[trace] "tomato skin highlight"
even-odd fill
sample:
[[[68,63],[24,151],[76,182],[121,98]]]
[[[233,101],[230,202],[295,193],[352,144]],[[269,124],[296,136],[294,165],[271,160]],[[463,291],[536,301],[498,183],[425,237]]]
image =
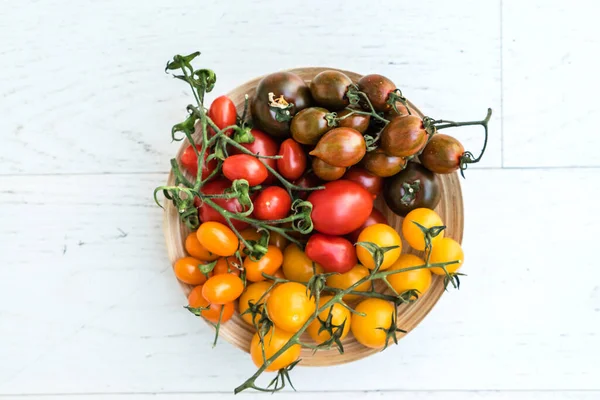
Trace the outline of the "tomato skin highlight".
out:
[[[357,258],[356,251],[352,243],[343,237],[326,235],[315,233],[309,239],[306,245],[305,253],[309,259],[321,265],[325,272],[334,272],[345,273],[352,269],[357,263]]]
[[[276,328],[282,329],[287,332],[293,333],[298,331],[304,324],[314,313],[316,308],[315,299],[308,296],[306,286],[295,282],[287,282],[279,285],[272,290],[267,301],[267,311]]]
[[[380,247],[386,247],[397,246],[397,248],[389,250],[384,253],[383,260],[380,267],[380,270],[384,270],[390,267],[399,257],[402,249],[402,242],[398,233],[391,227],[385,224],[374,224],[364,229],[360,234],[358,238],[358,242],[370,242],[375,244]],[[359,259],[362,265],[372,270],[376,267],[374,259],[364,246],[357,246],[356,250],[358,259]]]
[[[207,115],[215,124],[220,130],[228,126],[235,125],[237,121],[237,112],[234,102],[228,97],[224,95],[218,97],[212,102]],[[214,136],[215,133],[211,127],[209,131],[209,136]],[[233,131],[230,129],[224,133],[230,137]]]
[[[244,287],[243,281],[237,276],[233,274],[219,274],[211,277],[203,284],[202,295],[210,304],[226,304],[235,301],[243,293]]]
[[[199,241],[207,250],[214,254],[226,257],[234,255],[239,246],[239,239],[230,228],[218,222],[210,221],[201,224],[196,233]]]
[[[206,203],[201,204],[197,204],[200,219],[202,222],[215,221],[226,225],[227,223],[226,219],[213,208]],[[214,194],[223,194],[225,190],[231,187],[231,182],[225,179],[219,179],[207,183],[201,188],[202,193],[207,195]],[[238,213],[243,211],[243,208],[237,199],[213,199],[211,200],[219,206],[232,213]],[[239,230],[245,229],[248,225],[247,223],[233,218],[232,217],[231,221],[235,228]]]
[[[257,186],[264,182],[268,176],[268,171],[264,165],[255,157],[245,154],[239,154],[233,155],[225,159],[222,166],[222,171],[224,176],[231,181],[238,179],[243,179],[247,180],[250,186]]]
[[[292,181],[300,178],[306,169],[307,161],[306,155],[300,144],[292,139],[286,139],[281,145],[278,154],[283,157],[277,160],[277,168],[279,173],[288,180]]]
[[[205,275],[199,270],[199,265],[206,263],[204,262],[192,257],[183,257],[175,262],[174,267],[174,272],[176,276],[180,281],[190,285],[200,285],[205,283],[207,279]]]
[[[356,340],[363,345],[370,348],[383,348],[386,343],[386,332],[379,328],[390,329],[392,322],[392,316],[395,311],[393,305],[389,302],[381,299],[371,298],[367,298],[355,307],[356,312],[365,314],[364,316],[356,313],[352,313],[351,330]]]
[[[256,219],[265,220],[276,220],[284,218],[289,214],[292,202],[291,198],[286,190],[280,187],[274,186],[270,186],[260,192],[254,201],[254,210],[253,215]]]
[[[310,194],[307,200],[312,203],[313,207],[311,215],[315,230],[327,235],[345,235],[357,229],[367,220],[373,209],[373,199],[371,194],[362,186],[354,182],[346,180],[340,180],[331,182],[325,184],[325,189],[314,191]]]
[[[198,157],[193,149],[192,145],[189,145],[182,154],[180,158],[180,163],[185,170],[195,178],[196,178],[198,170]],[[215,169],[217,165],[216,159],[211,159],[207,164],[206,160],[210,154],[206,150],[204,157],[204,161],[202,169],[202,174],[201,178],[206,179]],[[202,146],[197,144],[196,148],[200,154],[201,152]]]
[[[256,155],[267,156],[275,156],[278,154],[279,144],[269,135],[257,129],[252,129],[251,133],[254,138],[254,142],[239,144]],[[271,159],[263,158],[262,160],[273,169],[277,171],[277,159]],[[267,179],[262,183],[266,184],[270,184],[278,180],[270,171]],[[230,154],[241,154],[241,151],[235,148],[231,148]]]

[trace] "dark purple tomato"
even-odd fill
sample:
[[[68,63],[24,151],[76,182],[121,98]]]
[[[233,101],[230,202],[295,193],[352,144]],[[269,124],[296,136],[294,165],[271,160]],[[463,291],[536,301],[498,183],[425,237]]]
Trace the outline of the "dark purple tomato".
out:
[[[441,198],[441,191],[439,177],[419,163],[413,162],[409,162],[404,170],[392,177],[386,179],[384,186],[384,197],[387,205],[394,213],[403,217],[413,210],[419,208],[423,208],[434,209],[438,204]]]

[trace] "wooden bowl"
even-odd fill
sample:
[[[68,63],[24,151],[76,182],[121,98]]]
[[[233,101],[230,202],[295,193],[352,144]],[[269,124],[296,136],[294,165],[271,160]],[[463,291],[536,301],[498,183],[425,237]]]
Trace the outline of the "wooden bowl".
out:
[[[462,194],[458,174],[454,173],[447,175],[440,175],[442,199],[435,209],[447,226],[445,236],[462,242],[464,218]],[[345,352],[341,354],[334,348],[313,353],[311,349],[303,349],[301,354],[302,362],[298,365],[309,366],[327,366],[351,362],[365,357],[380,351],[362,346],[350,334],[343,342]],[[400,307],[397,321],[400,328],[409,332],[417,326],[435,305],[444,292],[443,277],[434,274],[430,289],[413,304]],[[171,201],[165,201],[164,230],[169,258],[173,265],[177,259],[186,256],[184,241],[189,231],[179,218],[178,213]],[[220,338],[226,340],[248,353],[254,330],[244,322],[237,313],[220,328]],[[238,87],[227,94],[233,101],[239,111],[243,109],[244,95],[248,94],[252,98],[261,76]],[[391,226],[400,232],[403,218],[396,215],[387,206],[380,195],[375,205],[387,218]],[[330,68],[309,67],[290,70],[308,82],[319,73]],[[411,249],[407,243],[403,240],[403,253],[411,253],[422,257],[423,253]],[[347,71],[342,71],[356,83],[361,75]],[[177,155],[178,159],[189,144],[187,139],[182,145]],[[187,297],[191,287],[180,282],[182,288]],[[174,185],[174,176],[172,172],[168,178],[168,185]],[[422,117],[422,113],[411,104],[409,105]],[[196,133],[194,139],[198,140],[201,136]],[[384,287],[379,286],[378,291],[384,291]]]

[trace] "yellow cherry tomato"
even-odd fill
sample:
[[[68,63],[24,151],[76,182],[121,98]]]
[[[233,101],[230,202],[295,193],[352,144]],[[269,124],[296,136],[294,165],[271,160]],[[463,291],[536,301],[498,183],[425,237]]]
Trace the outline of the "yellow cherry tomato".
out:
[[[212,253],[205,248],[198,240],[196,232],[192,232],[186,237],[185,244],[185,248],[189,255],[193,257],[202,261],[213,261],[219,258],[219,255]]]
[[[390,226],[386,224],[375,224],[369,226],[362,230],[358,237],[358,242],[372,242],[380,247],[399,246],[396,248],[388,251],[384,253],[384,257],[379,270],[384,270],[388,268],[397,260],[401,253],[402,247],[402,242],[398,233]],[[373,258],[366,248],[360,246],[356,246],[356,250],[357,256],[361,264],[369,269],[375,269],[375,263]]]
[[[404,238],[412,248],[422,251],[426,249],[425,236],[421,230],[414,222],[418,223],[426,228],[430,228],[436,226],[444,226],[443,222],[437,213],[431,209],[423,208],[417,208],[408,213],[404,219],[402,225],[402,233]],[[444,237],[444,230],[441,233],[432,239],[432,246]]]
[[[409,290],[417,290],[419,298],[428,290],[431,284],[432,277],[430,269],[425,268],[419,269],[392,274],[387,276],[387,280],[398,294],[401,294]],[[409,254],[402,254],[399,258],[387,271],[391,271],[400,270],[409,267],[424,265],[425,261],[415,255]],[[412,296],[412,300],[416,297]]]
[[[287,279],[302,282],[308,282],[311,277],[314,276],[314,270],[318,274],[323,273],[323,267],[317,263],[314,262],[315,266],[313,271],[313,261],[308,258],[303,250],[300,249],[297,245],[293,243],[287,246],[283,254],[283,260],[282,269]]]
[[[326,278],[326,285],[333,288],[344,289],[348,288],[363,278],[369,275],[369,270],[360,264],[358,264],[346,273],[332,275]],[[354,289],[356,291],[368,291],[371,286],[368,280]],[[348,294],[342,297],[346,301],[357,299],[360,295]]]
[[[259,261],[254,261],[248,256],[243,263],[246,274],[246,280],[253,282],[264,281],[266,278],[261,274],[273,275],[281,267],[283,260],[283,256],[281,250],[275,246],[269,245],[267,249],[267,253],[262,256]]]
[[[253,336],[250,349],[251,358],[258,369],[264,364],[264,362],[272,357],[289,341],[293,334],[274,327],[269,330],[263,339],[264,351],[264,357],[258,333]],[[301,350],[301,346],[296,343],[287,349],[267,366],[265,370],[269,372],[277,371],[290,365],[299,358]]]
[[[243,320],[250,325],[253,325],[253,321],[252,314],[249,313],[243,314],[251,305],[248,303],[252,303],[256,306],[265,303],[270,293],[268,293],[258,304],[257,302],[273,284],[273,282],[267,281],[263,281],[249,284],[245,290],[242,294],[239,299],[239,312]]]
[[[349,332],[351,323],[351,312],[346,308],[338,303],[336,303],[332,306],[328,307],[319,314],[318,318],[323,321],[327,321],[331,313],[331,324],[339,328],[332,328],[332,332],[336,332],[343,323],[344,325],[340,338],[341,341],[346,337]],[[307,331],[314,341],[319,344],[329,340],[331,337],[330,333],[326,330],[319,332],[323,325],[317,318],[308,326]],[[319,307],[320,308],[326,304],[333,296],[324,296],[320,298]]]
[[[267,311],[270,318],[277,328],[293,333],[299,330],[315,311],[316,304],[314,298],[309,298],[306,287],[300,283],[292,282],[287,282],[279,285],[271,291],[267,303]]]
[[[225,257],[234,255],[238,248],[239,244],[239,239],[230,228],[218,222],[213,221],[209,221],[201,224],[197,231],[197,237],[200,243],[210,252]]]
[[[432,247],[430,258],[430,263],[440,263],[458,260],[459,263],[447,265],[446,270],[450,273],[456,272],[462,265],[464,260],[464,253],[460,244],[451,238],[443,238],[435,243]],[[439,267],[435,268],[431,268],[431,272],[437,275],[445,275],[443,268]]]
[[[357,305],[355,309],[358,312],[352,314],[351,325],[351,331],[358,342],[367,347],[374,348],[383,348],[387,340],[386,331],[391,327],[393,319],[394,307],[390,302],[381,299],[373,298],[367,298]],[[363,316],[356,313],[364,313]]]

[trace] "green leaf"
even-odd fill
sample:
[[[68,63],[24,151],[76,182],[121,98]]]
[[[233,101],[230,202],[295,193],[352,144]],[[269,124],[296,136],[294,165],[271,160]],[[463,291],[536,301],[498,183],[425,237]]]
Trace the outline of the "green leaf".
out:
[[[217,263],[217,260],[216,260],[209,263],[201,264],[198,265],[199,270],[206,276],[211,272],[212,272]]]

